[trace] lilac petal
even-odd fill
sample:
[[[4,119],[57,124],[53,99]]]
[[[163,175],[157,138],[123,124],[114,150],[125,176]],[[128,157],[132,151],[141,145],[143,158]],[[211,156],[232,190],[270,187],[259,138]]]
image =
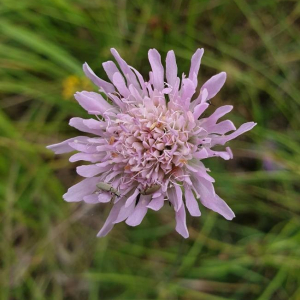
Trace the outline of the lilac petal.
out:
[[[163,94],[170,94],[172,92],[172,88],[164,88],[162,91]]]
[[[131,205],[136,199],[138,195],[140,192],[138,189],[136,189],[133,194],[129,197],[128,198],[125,204],[125,207],[127,207]]]
[[[184,176],[182,180],[185,181],[183,182],[190,186],[192,186],[192,184],[191,180],[189,176],[185,176],[185,178]]]
[[[192,180],[193,182],[194,187],[200,196],[200,202],[206,207],[218,213],[228,220],[231,220],[235,216],[233,212],[225,202],[225,201],[215,194],[215,191],[213,185],[209,182],[204,179],[197,178],[196,180]]]
[[[226,80],[226,73],[224,72],[222,72],[212,77],[207,81],[204,84],[201,88],[201,91],[207,88],[208,94],[206,101],[214,97],[220,90],[224,84]]]
[[[153,77],[152,72],[149,72],[149,80],[146,84],[147,91],[150,98],[153,96],[153,90],[152,85],[153,81],[152,78]]]
[[[195,176],[192,176],[191,178],[193,185],[194,190],[201,196],[200,201],[204,198],[214,198],[215,196],[215,191],[212,183],[205,180],[205,179],[199,178]]]
[[[71,118],[69,122],[69,125],[83,132],[90,133],[97,135],[99,135],[103,132],[100,128],[100,125],[98,130],[92,129],[86,125],[84,121],[87,121],[83,119],[78,117],[73,117],[75,118]]]
[[[104,62],[102,65],[107,75],[111,82],[113,82],[113,75],[116,73],[120,73],[119,70],[116,65],[113,61],[106,61],[108,62]]]
[[[233,155],[232,151],[230,147],[227,147],[225,148],[230,157],[230,159],[233,159]]]
[[[141,74],[134,68],[130,66],[130,69],[133,70],[134,73],[137,77],[139,81],[139,83],[141,87],[143,92],[143,96],[148,96],[148,95],[145,82]]]
[[[153,75],[153,86],[159,91],[163,90],[164,86],[164,70],[163,66],[161,62],[161,57],[157,50],[155,49],[150,49],[148,53],[148,56],[150,64],[152,69]]]
[[[189,234],[186,223],[186,214],[184,205],[182,205],[180,209],[175,213],[176,223],[176,231],[185,238],[188,238],[189,236]]]
[[[111,169],[111,166],[107,166],[103,168],[99,167],[96,165],[84,165],[82,166],[78,166],[76,169],[77,172],[80,176],[85,177],[92,177],[99,174],[100,173]]]
[[[99,133],[99,129],[100,130],[106,129],[107,125],[107,123],[102,121],[100,121],[93,119],[82,119],[83,124],[89,128],[92,129],[96,129]],[[99,134],[100,133],[96,134],[99,135]]]
[[[73,155],[69,158],[70,163],[71,162],[74,162],[82,160],[84,161],[88,161],[94,163],[100,161],[104,156],[103,154],[99,154],[81,153],[77,153]]]
[[[175,184],[175,187],[172,187],[167,190],[169,201],[173,204],[175,211],[178,211],[182,205],[182,191],[181,194],[181,198],[180,195],[180,191],[179,191],[177,186],[177,189]]]
[[[117,170],[119,171],[110,172],[106,177],[106,182],[109,182],[113,179],[118,175],[124,172],[121,170]],[[105,166],[104,171],[106,168]]]
[[[188,210],[192,217],[193,216],[200,216],[201,214],[197,200],[196,200],[192,191],[189,187],[186,186],[185,189],[185,194],[186,206]]]
[[[220,157],[225,160],[228,160],[232,158],[232,153],[231,153],[227,151],[216,151],[209,149],[207,149],[208,157]]]
[[[98,144],[92,144],[89,142],[80,142],[76,140],[75,141],[68,144],[75,150],[86,153],[92,154],[97,152],[97,148]]]
[[[99,194],[98,195],[98,202],[103,203],[105,203],[110,202],[113,196],[108,192],[103,192]]]
[[[114,92],[115,90],[114,86],[108,82],[105,81],[99,78],[93,71],[86,62],[84,65],[83,63],[83,70],[86,76],[96,85],[104,90],[105,92],[110,93]]]
[[[159,197],[152,199],[150,203],[146,206],[149,208],[156,211],[160,210],[163,207],[164,203],[164,196],[159,196]]]
[[[126,98],[129,97],[130,93],[130,92],[127,87],[125,81],[123,77],[120,73],[115,73],[113,76],[113,83],[117,88],[121,95]]]
[[[199,95],[200,95],[200,103],[205,103],[208,99],[207,100],[208,96],[208,92],[206,88],[202,90]]]
[[[226,120],[212,126],[207,127],[206,129],[209,133],[213,133],[224,134],[230,131],[236,130],[236,128],[233,123],[233,122],[229,120]]]
[[[166,59],[166,76],[168,84],[173,87],[175,84],[177,76],[177,69],[176,58],[173,50],[169,51],[168,51]]]
[[[110,212],[109,215],[100,231],[98,232],[97,237],[103,237],[107,235],[111,230],[114,226],[114,223],[112,223],[116,220],[121,209],[124,204],[124,201],[117,201],[119,202],[115,203]]]
[[[193,111],[194,110],[196,106],[203,104],[207,103],[206,102],[207,96],[208,98],[208,93],[207,89],[202,89],[204,90],[201,90],[197,98],[191,103],[190,108]]]
[[[210,182],[215,182],[215,179],[207,173],[205,169],[204,168],[200,170],[196,173],[196,176],[201,177]]]
[[[88,195],[83,197],[83,201],[90,204],[94,204],[99,203],[98,199],[98,195],[96,194],[90,194],[92,195]]]
[[[180,186],[178,185],[174,185],[177,197],[178,205],[178,211],[183,204],[182,195],[182,190]]]
[[[193,82],[189,79],[187,78],[182,80],[182,89],[181,100],[183,103],[185,108],[188,108],[190,103],[190,101],[195,92],[195,86]]]
[[[248,122],[243,124],[236,130],[236,131],[226,136],[220,137],[215,137],[212,142],[212,146],[216,145],[218,144],[223,145],[227,142],[246,132],[250,130],[255,126],[258,124],[254,122]]]
[[[198,82],[197,78],[200,67],[201,61],[204,51],[204,50],[202,47],[201,49],[197,49],[197,50],[192,57],[191,61],[191,65],[189,73],[189,79],[193,81],[195,87],[197,86]]]
[[[122,222],[128,218],[133,212],[135,208],[135,203],[133,202],[132,201],[131,205],[127,206],[128,207],[124,206],[122,207],[118,215],[117,219],[113,222],[114,224]]]
[[[107,166],[111,165],[112,162],[108,160],[109,161],[105,161],[97,164],[97,166],[102,168]]]
[[[139,225],[142,221],[147,212],[148,209],[147,206],[149,202],[149,198],[151,197],[147,196],[141,195],[139,203],[136,206],[132,214],[127,218],[126,223],[127,224],[130,226],[135,226]]]
[[[128,81],[128,83],[132,83],[139,91],[140,87],[140,86],[135,75],[128,64],[123,60],[115,48],[111,48],[111,52],[114,57],[118,63],[123,73]]]
[[[73,186],[69,188],[67,192],[63,196],[64,200],[68,202],[78,202],[83,200],[83,197],[88,195],[92,193],[96,190],[96,184],[98,183],[99,179],[98,177],[92,177],[94,178],[89,178],[85,179]]]
[[[196,105],[195,109],[194,107],[194,112],[193,114],[195,119],[198,119],[204,111],[208,108],[209,104],[205,103],[200,104]]]
[[[110,99],[114,102],[116,106],[120,107],[121,109],[125,109],[126,107],[126,105],[119,99],[120,98],[110,93],[108,95]]]
[[[98,114],[102,115],[107,111],[116,111],[116,108],[108,103],[100,94],[93,92],[88,92],[85,91],[81,92],[77,92],[74,96],[75,98],[79,103],[88,113],[93,114]]]
[[[139,103],[143,103],[144,98],[142,97],[141,96],[139,91],[131,84],[130,84],[128,88],[130,93],[128,94],[134,97],[138,104]]]
[[[211,177],[208,173],[207,175],[207,171],[203,163],[199,160],[197,160],[193,159],[189,161],[187,165],[186,163],[187,170],[188,169],[197,174],[197,176],[204,178],[209,181],[212,182],[214,182],[215,181],[213,177]]]
[[[214,113],[206,119],[204,123],[203,122],[203,126],[205,125],[207,127],[216,124],[217,120],[222,117],[228,113],[233,109],[233,106],[231,105],[225,105],[216,109]]]
[[[71,138],[64,141],[60,143],[50,145],[45,148],[52,150],[55,154],[59,154],[66,153],[74,151],[74,149],[69,145],[71,142],[78,141],[86,142],[88,138],[88,137],[83,136],[79,136],[77,137]]]
[[[215,195],[215,198],[210,200],[211,201],[206,201],[206,199],[203,201],[201,201],[203,205],[212,210],[218,213],[228,220],[232,220],[235,216],[234,212],[231,209],[226,203],[226,202],[217,195]]]
[[[204,167],[203,163],[200,160],[192,159],[191,160],[190,159],[186,165],[187,168],[193,172],[198,172],[199,169]]]
[[[206,168],[202,168],[198,170],[197,170],[194,175],[196,177],[200,177],[205,179],[210,182],[215,182],[215,179],[208,174],[205,169]],[[190,165],[188,169],[191,169]]]
[[[193,156],[194,158],[201,159],[208,158],[208,154],[206,149],[204,148],[203,148],[199,151],[194,153]]]

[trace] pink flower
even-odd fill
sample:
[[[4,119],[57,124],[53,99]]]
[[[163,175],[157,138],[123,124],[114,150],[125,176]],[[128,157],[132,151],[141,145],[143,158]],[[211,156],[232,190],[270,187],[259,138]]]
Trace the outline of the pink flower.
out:
[[[90,68],[86,62],[83,66],[84,73],[99,87],[100,93],[83,91],[75,93],[75,98],[88,113],[96,117],[88,119],[75,117],[70,120],[70,125],[83,132],[94,136],[79,136],[47,147],[58,154],[74,151],[79,151],[70,157],[70,161],[86,161],[91,163],[77,167],[77,173],[86,178],[70,188],[63,198],[69,202],[104,203],[112,201],[113,206],[107,219],[98,236],[103,237],[113,228],[114,224],[124,221],[131,226],[140,225],[148,209],[159,210],[166,203],[170,203],[175,211],[176,231],[186,238],[189,236],[186,223],[186,208],[192,216],[201,216],[197,199],[206,207],[220,214],[230,221],[235,215],[225,202],[216,194],[213,185],[214,179],[208,174],[208,170],[202,162],[207,158],[217,156],[227,160],[233,157],[229,146],[223,151],[213,151],[214,145],[224,145],[241,134],[252,129],[256,124],[252,122],[245,123],[237,129],[231,121],[227,120],[217,123],[218,119],[231,111],[233,107],[228,105],[217,108],[213,114],[208,117],[203,117],[203,113],[209,105],[208,101],[218,93],[226,79],[226,73],[222,72],[212,77],[202,85],[199,94],[195,96],[198,81],[197,77],[204,49],[198,49],[192,57],[188,78],[183,74],[181,80],[177,74],[177,68],[174,51],[169,51],[166,58],[166,71],[163,67],[160,54],[154,49],[150,49],[148,55],[151,67],[150,80],[146,83],[140,73],[124,61],[115,49],[110,49],[119,66],[111,60],[102,64],[111,83],[100,79]]]

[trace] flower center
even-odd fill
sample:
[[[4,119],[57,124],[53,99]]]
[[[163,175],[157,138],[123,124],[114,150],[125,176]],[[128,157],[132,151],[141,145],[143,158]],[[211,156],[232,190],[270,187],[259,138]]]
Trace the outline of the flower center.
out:
[[[159,105],[148,108],[144,106],[139,107],[135,107],[127,114],[118,114],[116,119],[112,124],[115,134],[109,139],[109,144],[114,146],[114,150],[111,154],[111,158],[117,163],[123,165],[126,180],[130,182],[135,181],[139,182],[144,187],[148,187],[154,184],[162,184],[166,178],[172,176],[174,171],[185,166],[188,160],[192,159],[192,154],[197,148],[190,140],[193,133],[191,122],[195,122],[184,112],[179,110],[168,110],[166,106]]]

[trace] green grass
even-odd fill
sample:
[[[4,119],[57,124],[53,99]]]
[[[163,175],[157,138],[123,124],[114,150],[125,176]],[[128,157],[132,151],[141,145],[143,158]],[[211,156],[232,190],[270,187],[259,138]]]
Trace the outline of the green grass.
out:
[[[133,299],[182,300],[202,299],[207,300],[298,300],[300,293],[300,184],[300,124],[299,111],[300,97],[299,82],[300,38],[299,29],[300,1],[195,0],[147,1],[24,0],[20,1],[0,0],[0,150],[0,214],[1,218],[0,261],[0,300],[86,299],[91,300]],[[78,90],[94,88],[83,79],[81,64],[87,61],[100,76],[106,78],[100,64],[112,58],[109,52],[110,47],[115,47],[129,63],[137,68],[146,78],[149,71],[147,52],[149,48],[157,48],[164,57],[169,48],[175,50],[178,61],[179,71],[187,73],[192,53],[199,47],[206,48],[199,79],[202,83],[212,74],[225,70],[229,76],[226,85],[213,101],[213,105],[234,104],[234,110],[230,115],[238,126],[245,121],[255,121],[259,124],[253,131],[230,143],[236,159],[226,162],[216,159],[205,162],[216,179],[216,191],[225,199],[238,216],[230,222],[202,207],[202,218],[187,218],[191,237],[184,241],[174,230],[174,212],[167,206],[159,212],[150,212],[139,227],[133,228],[119,223],[106,238],[97,239],[96,234],[102,225],[109,210],[109,205],[66,204],[61,197],[67,188],[79,180],[75,173],[75,164],[68,163],[68,155],[55,157],[44,146],[77,135],[76,131],[68,126],[68,119],[74,116],[87,116],[70,95]],[[277,170],[269,171],[264,168],[265,159],[269,157]]]

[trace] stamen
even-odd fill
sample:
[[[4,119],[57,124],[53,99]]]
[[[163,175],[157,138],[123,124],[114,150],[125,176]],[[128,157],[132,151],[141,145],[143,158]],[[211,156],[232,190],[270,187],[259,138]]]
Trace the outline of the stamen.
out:
[[[155,122],[151,125],[150,130],[151,131],[156,127],[158,123],[156,122]]]
[[[115,137],[113,136],[111,136],[109,141],[109,145],[112,145],[114,143],[115,139]]]

